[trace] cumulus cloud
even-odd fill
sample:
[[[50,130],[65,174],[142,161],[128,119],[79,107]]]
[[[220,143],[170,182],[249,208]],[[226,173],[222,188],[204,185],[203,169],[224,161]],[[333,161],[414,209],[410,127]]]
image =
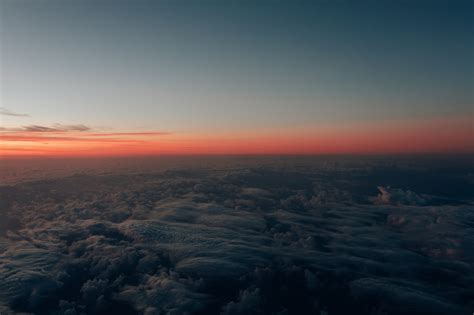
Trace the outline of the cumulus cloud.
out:
[[[0,311],[5,313],[86,314],[120,313],[125,314],[361,314],[371,313],[396,314],[465,314],[473,309],[474,265],[472,223],[474,219],[472,203],[432,205],[421,202],[422,194],[384,187],[373,202],[373,192],[378,183],[370,181],[378,166],[364,164],[358,176],[354,176],[354,167],[325,168],[317,166],[303,168],[271,166],[237,167],[230,162],[225,168],[176,169],[160,172],[99,175],[79,175],[21,183],[11,187],[0,187]]]
[[[425,205],[427,202],[427,197],[424,198],[412,191],[388,187],[378,186],[379,195],[371,200],[376,204],[381,204],[404,205]]]

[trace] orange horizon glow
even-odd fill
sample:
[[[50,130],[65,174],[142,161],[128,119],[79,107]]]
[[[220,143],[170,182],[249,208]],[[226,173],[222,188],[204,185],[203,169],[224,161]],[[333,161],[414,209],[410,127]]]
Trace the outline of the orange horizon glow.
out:
[[[394,154],[417,153],[451,153],[455,154],[474,153],[473,118],[458,118],[456,119],[447,119],[412,121],[399,121],[359,124],[349,124],[337,126],[304,127],[298,128],[260,131],[230,132],[216,134],[206,133],[197,133],[193,134],[151,131],[139,132],[131,132],[127,131],[100,133],[94,131],[72,132],[52,132],[4,131],[0,133],[0,158],[29,157],[94,157],[160,155],[268,155],[273,154],[284,155],[339,154]]]

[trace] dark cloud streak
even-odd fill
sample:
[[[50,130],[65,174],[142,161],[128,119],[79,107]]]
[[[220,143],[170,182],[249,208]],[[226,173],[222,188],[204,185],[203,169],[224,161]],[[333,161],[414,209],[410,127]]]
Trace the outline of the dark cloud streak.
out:
[[[69,142],[90,142],[107,143],[107,142],[111,143],[116,142],[120,143],[121,142],[126,143],[135,142],[133,143],[143,142],[143,140],[131,139],[106,138],[88,137],[76,137],[54,136],[45,136],[41,135],[37,136],[19,135],[4,135],[0,134],[0,141],[7,141],[14,142],[18,141],[37,142],[60,142],[64,141]]]
[[[68,125],[56,124],[51,127],[42,126],[38,125],[33,125],[23,126],[20,131],[35,132],[69,132],[78,131],[80,132],[85,131],[89,131],[91,128],[87,126],[81,124],[77,125]]]
[[[60,132],[79,132],[88,131],[92,129],[85,125],[81,124],[75,125],[71,125],[55,124],[51,127],[39,125],[28,125],[16,128],[12,128],[0,127],[0,131],[20,133],[21,132],[37,132],[46,133],[51,132],[49,133]]]
[[[17,113],[9,110],[7,108],[1,107],[0,108],[0,115],[8,116],[21,117],[30,117],[30,115],[28,114]]]

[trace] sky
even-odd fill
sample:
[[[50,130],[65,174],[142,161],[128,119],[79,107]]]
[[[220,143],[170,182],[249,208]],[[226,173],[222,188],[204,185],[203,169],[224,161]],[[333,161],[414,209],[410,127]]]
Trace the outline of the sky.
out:
[[[296,154],[371,153],[474,153],[474,2],[470,1],[181,1],[95,1],[1,0],[0,5],[0,157],[178,154]]]

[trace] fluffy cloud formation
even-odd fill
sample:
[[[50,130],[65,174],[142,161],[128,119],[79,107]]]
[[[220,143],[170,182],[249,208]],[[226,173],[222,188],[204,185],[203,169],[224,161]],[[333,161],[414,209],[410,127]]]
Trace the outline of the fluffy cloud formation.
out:
[[[260,165],[256,162],[252,167],[234,165],[213,169],[172,169],[154,173],[95,175],[78,175],[0,187],[0,284],[0,312],[5,313],[82,314],[354,314],[469,314],[474,306],[474,260],[472,224],[474,215],[471,196],[458,197],[464,202],[436,204],[421,198],[430,187],[406,186],[385,176],[386,180],[404,188],[383,188],[378,196],[376,190],[381,173],[390,174],[383,167],[347,164],[337,165],[314,164],[289,168],[280,164]],[[451,181],[444,185],[466,184]],[[413,184],[408,175],[405,180]]]
[[[379,186],[378,189],[380,193],[377,197],[372,199],[375,204],[381,204],[404,205],[425,205],[427,202],[427,197],[424,198],[417,194],[409,190],[406,191],[401,189],[396,189],[389,187],[385,187]]]

